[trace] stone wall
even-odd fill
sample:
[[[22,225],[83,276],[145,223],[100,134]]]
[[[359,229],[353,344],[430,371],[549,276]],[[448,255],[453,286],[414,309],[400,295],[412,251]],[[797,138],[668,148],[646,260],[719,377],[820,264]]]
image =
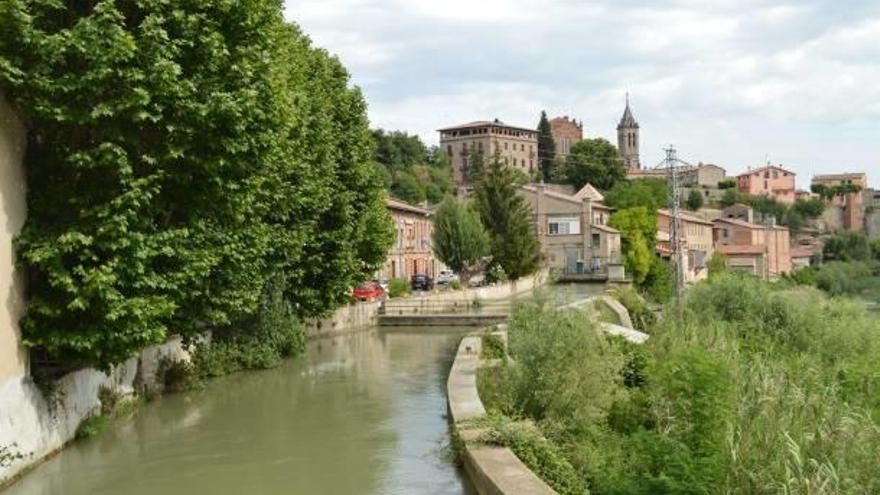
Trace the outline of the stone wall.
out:
[[[349,304],[338,309],[331,315],[325,318],[312,321],[306,325],[306,333],[309,339],[334,336],[376,326],[378,322],[378,315],[382,302],[376,301],[374,302],[361,302]]]
[[[25,134],[23,126],[16,118],[8,104],[0,93],[0,388],[8,380],[17,380],[27,372],[26,355],[21,345],[18,321],[23,313],[23,291],[20,274],[14,269],[15,258],[12,245],[13,238],[20,230],[24,222],[26,213],[25,192],[25,184],[22,163],[25,145]]]
[[[871,238],[880,238],[880,209],[872,209],[866,213],[865,218],[865,228],[867,235]]]

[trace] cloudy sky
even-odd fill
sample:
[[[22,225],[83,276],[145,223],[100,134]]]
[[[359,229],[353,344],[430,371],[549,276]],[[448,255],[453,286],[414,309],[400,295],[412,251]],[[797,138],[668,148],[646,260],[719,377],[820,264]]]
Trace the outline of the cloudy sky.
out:
[[[662,147],[673,142],[685,161],[718,163],[734,173],[772,161],[797,171],[799,185],[807,185],[812,174],[840,171],[866,171],[873,186],[880,185],[880,1],[809,0],[786,3],[757,0],[681,0],[668,2],[631,0],[286,0],[287,18],[300,24],[316,43],[339,56],[367,97],[373,126],[419,133],[428,144],[437,143],[437,127],[496,117],[514,125],[535,127],[540,111],[584,119],[587,136],[614,138],[627,90],[641,128],[643,164],[653,166],[663,159]]]

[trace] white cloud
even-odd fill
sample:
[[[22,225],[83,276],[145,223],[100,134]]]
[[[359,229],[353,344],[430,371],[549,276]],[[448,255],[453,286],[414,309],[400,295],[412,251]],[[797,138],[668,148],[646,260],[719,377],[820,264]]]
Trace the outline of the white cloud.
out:
[[[518,125],[534,125],[542,108],[553,114],[567,114],[584,120],[589,134],[613,138],[626,91],[631,91],[636,117],[641,120],[645,161],[651,164],[662,157],[661,146],[675,141],[684,157],[723,164],[733,172],[761,162],[767,155],[792,167],[802,175],[844,167],[864,170],[880,181],[880,3],[848,1],[845,9],[831,0],[786,3],[767,0],[600,0],[587,3],[579,0],[287,0],[288,17],[300,23],[318,44],[339,55],[366,93],[373,125],[419,133],[427,142],[436,142],[436,128],[465,121],[497,117]]]

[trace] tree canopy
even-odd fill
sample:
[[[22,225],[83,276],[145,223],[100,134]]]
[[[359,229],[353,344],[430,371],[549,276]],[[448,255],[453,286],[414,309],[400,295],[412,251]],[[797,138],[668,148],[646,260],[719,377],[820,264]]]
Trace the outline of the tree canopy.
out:
[[[478,213],[461,200],[447,196],[434,214],[434,228],[432,236],[434,252],[438,259],[461,276],[462,282],[467,283],[472,273],[476,271],[482,261],[489,253],[489,235],[481,222]]]
[[[617,148],[603,138],[582,140],[572,145],[569,154],[566,158],[563,175],[565,182],[580,190],[587,182],[602,190],[609,190],[617,183],[624,180],[626,176],[626,167],[620,159]]]
[[[685,205],[689,210],[693,211],[697,211],[702,207],[704,203],[704,198],[699,189],[691,189],[685,201]]]
[[[621,231],[623,252],[627,271],[631,274],[635,283],[640,284],[644,282],[651,268],[657,229],[657,219],[656,212],[648,210],[645,206],[638,206],[614,212],[609,221],[609,226]]]
[[[533,213],[523,197],[517,194],[517,188],[525,181],[522,172],[504,165],[497,155],[488,163],[483,175],[475,186],[474,194],[475,204],[483,224],[489,233],[493,266],[500,266],[508,278],[514,280],[533,273],[539,266],[542,260],[541,248],[538,242],[533,222]]]
[[[428,148],[418,136],[399,131],[386,131],[381,128],[372,131],[376,145],[374,158],[385,179],[385,184],[392,196],[404,201],[416,204],[427,202],[434,204],[441,202],[445,195],[452,193],[453,189],[451,164],[446,153],[436,147]]]
[[[272,283],[299,317],[322,314],[346,300],[349,287],[381,264],[393,237],[379,175],[371,164],[373,151],[364,100],[339,61],[313,45],[297,27],[284,22],[280,4],[274,0],[199,3],[156,0],[122,0],[70,5],[52,1],[8,0],[0,3],[0,84],[27,125],[28,219],[17,241],[18,260],[27,275],[28,307],[21,324],[25,342],[65,361],[105,367],[128,358],[147,345],[163,342],[172,332],[192,336],[211,328],[229,327],[257,312],[267,286]]]
[[[617,209],[624,209],[642,205],[649,210],[655,211],[667,206],[671,195],[667,181],[663,179],[647,178],[618,181],[604,196],[606,204]]]

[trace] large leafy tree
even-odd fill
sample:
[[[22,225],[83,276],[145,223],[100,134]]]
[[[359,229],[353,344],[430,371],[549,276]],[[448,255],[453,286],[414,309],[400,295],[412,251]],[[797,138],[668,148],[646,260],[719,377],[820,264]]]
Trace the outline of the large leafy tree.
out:
[[[399,131],[386,131],[382,129],[375,129],[372,133],[376,144],[374,158],[384,172],[387,186],[394,197],[410,203],[422,203],[426,201],[433,204],[441,202],[444,196],[453,192],[452,171],[448,157],[445,152],[436,147],[428,148],[418,136]]]
[[[362,95],[350,87],[346,71],[336,59],[315,48],[297,28],[284,22],[278,1],[207,2],[148,0],[91,1],[72,4],[53,1],[5,0],[0,3],[0,82],[27,126],[28,220],[17,242],[19,261],[27,273],[29,302],[22,326],[26,343],[72,363],[106,366],[128,358],[146,345],[162,342],[173,332],[191,336],[210,328],[229,327],[257,312],[267,286],[279,287],[299,317],[321,314],[345,299],[345,291],[370,267],[379,264],[392,237],[370,233],[389,232],[379,179],[371,163],[371,142]]]
[[[602,138],[582,140],[572,145],[570,152],[566,159],[564,180],[578,189],[589,183],[598,188],[604,190],[610,189],[618,182],[626,179],[626,167],[620,159],[617,149],[609,142]]]
[[[482,177],[475,187],[474,194],[476,207],[482,221],[489,233],[491,242],[492,264],[501,267],[509,278],[515,280],[532,273],[539,267],[542,260],[541,249],[537,239],[533,223],[533,213],[523,197],[517,194],[517,189],[526,179],[520,171],[504,165],[497,154],[488,164]]]
[[[609,221],[609,225],[621,231],[622,237],[622,249],[624,254],[627,271],[632,275],[634,281],[638,284],[642,284],[646,279],[651,268],[657,229],[657,219],[655,213],[642,206],[638,206],[617,211],[613,213]]]
[[[649,210],[657,210],[667,206],[670,199],[670,192],[668,183],[665,179],[645,178],[619,181],[604,195],[606,204],[618,209],[624,209],[642,205]]]
[[[434,253],[443,263],[460,275],[463,282],[467,284],[471,276],[479,267],[482,261],[489,253],[489,236],[480,220],[479,215],[467,204],[462,201],[449,196],[442,203],[434,215],[434,228],[432,236]]]
[[[556,153],[556,148],[550,123],[547,116],[546,111],[542,111],[537,129],[538,133],[537,140],[538,156],[539,160],[540,170],[544,180],[548,182],[555,176],[554,169]]]

